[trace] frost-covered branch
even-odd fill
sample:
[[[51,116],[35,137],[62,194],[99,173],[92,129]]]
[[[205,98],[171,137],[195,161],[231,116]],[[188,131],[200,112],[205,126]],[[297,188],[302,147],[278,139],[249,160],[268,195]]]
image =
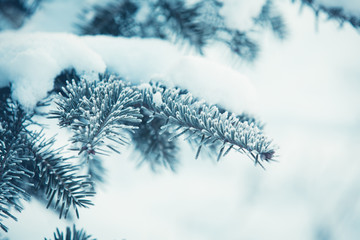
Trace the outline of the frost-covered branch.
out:
[[[143,89],[143,94],[144,100],[143,105],[147,108],[153,110],[155,115],[158,115],[166,119],[166,123],[162,128],[164,131],[170,128],[175,129],[173,139],[187,133],[190,137],[196,137],[201,139],[199,143],[198,150],[196,156],[197,158],[203,145],[218,143],[220,144],[220,149],[218,155],[218,160],[232,149],[235,149],[246,154],[256,162],[261,165],[261,161],[268,161],[273,160],[275,149],[271,141],[254,122],[249,123],[246,119],[240,119],[234,114],[230,114],[227,112],[220,113],[219,109],[214,105],[209,105],[196,99],[189,93],[184,93],[179,88],[169,89],[156,85]]]
[[[73,148],[81,153],[85,152],[90,156],[95,157],[103,152],[97,148],[104,144],[105,139],[109,138],[118,143],[123,143],[123,130],[130,130],[135,147],[143,154],[143,161],[148,161],[154,170],[156,165],[164,165],[174,169],[177,162],[176,156],[177,148],[175,139],[184,134],[188,135],[189,140],[198,144],[197,158],[202,147],[206,145],[218,151],[218,160],[232,149],[245,153],[256,163],[273,160],[275,149],[270,139],[263,134],[263,124],[247,114],[234,115],[214,105],[210,105],[195,98],[185,90],[177,88],[167,88],[158,84],[134,86],[127,85],[119,78],[110,76],[91,83],[84,79],[79,82],[68,83],[65,91],[66,95],[60,97],[57,111],[52,112],[53,117],[59,118],[60,125],[69,122],[74,134],[72,139],[73,143],[81,143],[79,148]],[[118,152],[117,148],[109,146],[111,150]],[[122,139],[117,142],[113,139]]]
[[[58,118],[60,126],[71,126],[73,132],[73,136],[71,140],[74,145],[72,149],[77,151],[88,164],[90,174],[97,180],[102,180],[103,168],[99,159],[97,159],[99,154],[106,154],[106,149],[102,148],[105,146],[112,151],[119,152],[118,146],[127,142],[125,130],[133,131],[141,121],[142,115],[139,108],[141,100],[140,93],[134,90],[120,79],[113,76],[103,76],[99,81],[89,82],[83,79],[78,84],[74,81],[63,88],[64,96],[60,97],[57,110],[51,113],[53,118]]]

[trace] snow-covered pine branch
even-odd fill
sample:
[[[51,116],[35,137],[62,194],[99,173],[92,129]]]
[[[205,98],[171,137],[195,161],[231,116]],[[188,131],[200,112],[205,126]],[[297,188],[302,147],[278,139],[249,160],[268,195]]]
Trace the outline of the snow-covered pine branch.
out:
[[[10,99],[10,88],[2,88],[0,102],[0,118],[1,120],[0,137],[0,227],[7,232],[7,228],[2,222],[3,218],[11,217],[16,221],[16,217],[10,213],[12,206],[18,211],[22,211],[21,199],[29,200],[32,195],[42,198],[46,198],[48,202],[48,207],[54,203],[55,207],[60,206],[60,217],[67,215],[70,208],[74,209],[78,217],[78,207],[86,207],[92,204],[90,199],[94,194],[91,188],[92,183],[89,181],[88,176],[79,176],[77,166],[63,158],[60,149],[53,149],[54,139],[47,140],[40,132],[35,132],[27,128],[32,122],[33,113],[24,111],[21,105]]]
[[[141,101],[140,93],[128,86],[120,79],[113,76],[107,75],[100,77],[99,81],[88,82],[83,78],[78,84],[74,81],[68,84],[63,90],[64,94],[57,103],[58,107],[56,111],[51,112],[51,117],[59,119],[59,126],[71,126],[73,133],[71,140],[74,145],[73,150],[77,151],[89,168],[89,172],[95,180],[102,180],[103,169],[100,160],[96,158],[100,154],[106,154],[106,149],[102,148],[105,146],[112,151],[119,152],[117,145],[121,145],[127,142],[125,130],[133,131],[141,121],[142,115],[139,108]]]
[[[192,139],[198,142],[197,158],[202,147],[208,145],[218,145],[218,160],[232,149],[245,153],[256,163],[262,165],[261,161],[268,161],[273,160],[275,149],[270,139],[264,135],[262,129],[263,125],[247,114],[237,116],[226,111],[222,112],[214,105],[210,105],[193,97],[188,91],[177,88],[167,88],[158,84],[134,86],[127,85],[119,78],[112,76],[107,76],[91,83],[84,79],[77,83],[75,81],[69,83],[57,103],[59,109],[52,112],[52,117],[59,118],[60,125],[72,119],[70,126],[74,133],[72,143],[81,143],[79,148],[74,148],[80,153],[84,152],[89,156],[95,157],[104,152],[100,149],[105,143],[105,139],[109,139],[119,143],[125,142],[122,129],[135,129],[140,123],[140,128],[132,132],[132,138],[135,142],[135,147],[143,151],[144,156],[150,162],[152,167],[160,164],[173,168],[175,163],[176,145],[167,143],[186,133]],[[106,145],[112,150],[119,152],[115,146]]]
[[[256,163],[261,165],[261,161],[268,161],[273,160],[275,149],[270,138],[264,135],[262,130],[258,126],[262,125],[255,122],[248,122],[246,117],[239,118],[234,114],[230,114],[226,111],[221,114],[217,106],[208,104],[193,97],[191,93],[177,88],[167,88],[157,85],[153,85],[143,89],[143,106],[154,111],[154,115],[158,115],[166,119],[166,124],[161,127],[164,131],[172,128],[173,135],[170,139],[176,138],[186,133],[191,138],[195,137],[200,139],[196,158],[198,157],[202,146],[209,144],[219,143],[220,146],[218,154],[218,160],[229,152],[233,148],[248,155]]]

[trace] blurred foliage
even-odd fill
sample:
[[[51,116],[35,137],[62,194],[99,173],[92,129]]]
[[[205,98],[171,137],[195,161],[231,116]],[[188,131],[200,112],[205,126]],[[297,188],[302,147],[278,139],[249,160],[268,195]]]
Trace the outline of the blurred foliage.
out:
[[[65,232],[61,232],[57,227],[56,232],[54,232],[54,238],[52,239],[45,238],[45,240],[97,240],[94,238],[92,238],[92,236],[87,234],[84,229],[79,229],[81,230],[76,229],[76,227],[74,223],[72,230],[70,227],[67,227]]]
[[[0,30],[9,28],[12,29],[17,29],[21,27],[24,23],[26,19],[32,15],[37,9],[40,4],[43,0],[0,0]]]
[[[340,25],[341,26],[345,23],[349,23],[350,25],[356,29],[360,29],[360,16],[357,16],[352,14],[348,12],[342,7],[341,8],[341,3],[339,0],[339,6],[337,7],[330,7],[323,4],[319,4],[314,0],[300,0],[302,5],[302,6],[306,6],[312,9],[317,17],[318,17],[320,13],[327,15],[328,19],[329,20],[333,20],[337,21]],[[296,2],[296,0],[292,0],[292,2]]]
[[[161,127],[167,122],[163,119],[155,116],[150,112],[147,109],[143,108],[141,112],[143,114],[143,118],[139,128],[134,131],[131,135],[135,149],[142,155],[139,165],[143,164],[145,162],[149,163],[150,166],[153,171],[156,171],[159,166],[163,166],[168,167],[174,172],[179,162],[177,156],[179,149],[177,139],[171,140],[171,134],[167,131],[161,131]]]
[[[271,28],[277,37],[282,38],[286,36],[286,28],[283,20],[274,7],[273,1],[268,0],[259,11],[260,15],[253,20],[253,29],[249,30],[236,29],[228,26],[224,18],[220,13],[223,3],[217,0],[206,0],[198,1],[194,4],[189,4],[184,0],[150,0],[146,1],[128,0],[119,0],[110,2],[105,5],[96,5],[91,9],[87,9],[80,17],[81,22],[78,26],[81,34],[91,35],[102,34],[127,37],[156,38],[164,39],[175,42],[186,43],[194,47],[201,55],[206,46],[212,43],[217,42],[225,44],[233,53],[242,58],[251,61],[255,59],[259,51],[259,47],[255,40],[251,37],[251,32],[263,28]]]

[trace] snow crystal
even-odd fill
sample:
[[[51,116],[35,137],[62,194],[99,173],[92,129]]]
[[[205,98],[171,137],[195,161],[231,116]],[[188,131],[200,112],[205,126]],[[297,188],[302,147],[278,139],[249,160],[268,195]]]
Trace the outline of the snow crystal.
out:
[[[137,86],[137,87],[139,90],[143,90],[151,88],[151,85],[148,83],[142,83]]]
[[[156,107],[160,107],[162,104],[163,103],[161,93],[159,92],[155,92],[157,93],[153,94],[153,102],[154,102]]]

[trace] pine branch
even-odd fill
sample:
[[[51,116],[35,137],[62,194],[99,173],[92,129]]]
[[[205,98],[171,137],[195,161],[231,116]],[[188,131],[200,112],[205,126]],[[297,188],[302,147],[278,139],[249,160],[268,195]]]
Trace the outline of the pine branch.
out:
[[[24,145],[25,140],[26,136],[19,134],[17,139],[10,142],[0,140],[0,158],[1,162],[0,177],[0,221],[4,218],[8,218],[9,217],[17,221],[17,218],[9,212],[12,206],[18,211],[21,212],[22,208],[21,199],[29,200],[30,196],[25,190],[23,180],[31,177],[31,173],[22,167],[23,161],[29,161],[29,158],[26,158],[21,152]],[[1,221],[0,223],[0,227],[5,231],[9,230]]]
[[[221,144],[218,156],[218,160],[224,155],[226,155],[230,149],[235,149],[248,155],[256,164],[258,163],[262,166],[261,161],[268,161],[273,160],[275,149],[270,139],[253,123],[243,122],[233,114],[229,114],[228,112],[220,113],[218,107],[205,104],[192,97],[191,93],[181,94],[180,89],[169,89],[159,86],[151,86],[148,88],[143,89],[143,106],[153,111],[156,115],[164,118],[167,122],[161,129],[176,129],[174,132],[174,138],[184,134],[201,139],[198,148],[196,156],[197,158],[203,145],[212,144],[216,143]],[[161,102],[153,100],[161,95]]]
[[[34,183],[38,189],[42,184],[44,187],[46,196],[48,200],[47,208],[54,204],[55,210],[60,206],[59,217],[66,218],[70,209],[73,208],[78,218],[79,218],[78,207],[88,208],[92,204],[89,198],[93,197],[95,193],[92,190],[92,183],[89,179],[89,176],[78,175],[79,167],[70,162],[61,156],[61,149],[54,149],[53,146],[55,139],[54,138],[46,140],[41,132],[38,133],[31,133],[31,140],[29,143],[29,148],[34,157],[34,163],[33,170],[35,175],[34,180]]]
[[[176,155],[176,142],[172,141],[183,135],[187,135],[189,140],[198,144],[196,159],[204,145],[217,152],[218,160],[232,149],[239,151],[246,154],[257,163],[263,166],[261,162],[273,160],[275,149],[270,139],[263,134],[263,125],[253,117],[247,114],[236,115],[214,105],[207,105],[195,98],[186,91],[178,89],[168,89],[163,86],[155,85],[144,87],[127,86],[119,78],[109,77],[90,84],[83,80],[79,83],[68,84],[67,93],[92,93],[85,97],[80,94],[68,94],[69,99],[60,99],[58,111],[54,111],[54,116],[61,119],[64,109],[75,112],[72,107],[76,106],[80,113],[75,117],[71,126],[75,133],[72,139],[74,143],[81,143],[79,147],[75,148],[87,161],[91,161],[96,154],[106,153],[98,150],[105,144],[104,139],[110,136],[111,140],[117,138],[122,140],[117,143],[124,141],[121,130],[128,129],[132,132],[132,138],[135,144],[135,148],[141,151],[144,157],[142,162],[148,161],[154,170],[157,165],[165,165],[173,169],[177,162]],[[120,123],[118,118],[113,119],[114,112],[118,111],[116,99],[121,99],[128,94],[132,94],[127,98],[125,119],[130,119],[130,125]],[[118,91],[115,95],[110,94],[111,89]],[[116,148],[110,146],[109,149],[117,152]],[[113,131],[114,126],[119,131]],[[119,112],[118,117],[123,115]],[[134,131],[137,124],[138,129]],[[113,98],[108,96],[118,96]],[[104,102],[108,103],[105,107]]]
[[[67,81],[70,79],[75,82],[78,83],[80,80],[80,76],[79,76],[74,68],[70,68],[62,71],[59,75],[55,77],[54,82],[54,87],[51,91],[50,93],[60,93],[64,95],[63,88],[65,88],[67,84]]]
[[[61,157],[61,149],[53,150],[54,139],[46,140],[42,134],[33,132],[26,129],[28,125],[33,124],[32,117],[37,112],[25,112],[19,104],[13,101],[10,97],[10,88],[1,88],[0,107],[1,126],[0,129],[0,227],[7,232],[7,227],[1,222],[3,218],[11,217],[16,221],[16,217],[9,212],[13,206],[18,212],[22,210],[21,199],[30,200],[30,194],[39,196],[38,192],[45,192],[48,202],[48,207],[54,203],[55,207],[60,206],[60,217],[67,216],[69,209],[73,207],[78,217],[78,207],[87,207],[92,204],[88,198],[94,195],[90,188],[91,184],[86,176],[80,176],[76,174],[78,168]],[[36,193],[35,195],[34,186],[36,187]]]
[[[131,134],[135,149],[139,151],[143,155],[139,166],[145,162],[149,163],[152,170],[156,171],[158,166],[162,166],[169,167],[173,171],[175,171],[179,161],[176,156],[178,153],[179,148],[178,148],[176,139],[170,141],[172,134],[167,131],[161,131],[161,128],[165,123],[164,119],[152,115],[148,110],[143,108],[141,113],[144,115],[142,122],[136,130]]]
[[[1,94],[0,109],[0,227],[5,231],[9,230],[2,222],[3,218],[10,218],[17,220],[15,216],[10,213],[12,206],[19,212],[22,210],[21,199],[27,200],[30,198],[29,194],[25,191],[26,183],[24,185],[24,179],[27,180],[33,174],[23,167],[23,163],[31,160],[29,153],[26,150],[27,137],[24,131],[25,121],[27,120],[27,116],[20,106],[9,99],[10,93],[9,88],[0,89]]]
[[[1,176],[3,181],[8,181],[1,185],[6,187],[9,180],[17,182],[10,182],[11,186],[21,194],[16,198],[15,191],[0,191],[6,195],[3,199],[9,199],[14,202],[8,205],[15,204],[15,208],[20,211],[21,207],[18,203],[17,199],[24,195],[27,200],[32,195],[40,196],[40,192],[45,194],[48,201],[47,207],[54,203],[55,207],[61,206],[59,211],[60,217],[67,216],[69,209],[73,207],[78,217],[78,207],[87,207],[92,204],[88,198],[95,194],[90,190],[91,184],[86,176],[81,176],[77,175],[77,167],[61,156],[61,149],[54,149],[53,146],[55,139],[46,140],[44,136],[41,132],[38,133],[27,130],[27,126],[33,123],[31,118],[35,112],[25,112],[18,103],[11,101],[9,89],[2,89],[4,99],[0,102],[1,112],[1,131],[0,136],[1,150],[0,154],[1,158]],[[13,192],[13,196],[8,195]]]
[[[86,150],[88,153],[95,154],[102,151],[98,148],[104,144],[103,138],[105,138],[119,144],[126,142],[126,138],[122,136],[121,132],[125,129],[135,129],[142,116],[138,108],[134,108],[133,106],[140,103],[140,94],[129,87],[125,86],[122,82],[114,80],[110,78],[109,81],[101,81],[95,86],[93,94],[89,99],[83,98],[82,107],[80,108],[82,120],[74,122],[72,126],[75,131],[72,141],[81,143],[81,147],[78,149],[81,153]],[[106,144],[110,149],[114,149],[111,144]]]
[[[140,93],[123,83],[121,79],[114,76],[100,76],[99,81],[95,81],[91,83],[83,79],[79,83],[73,82],[63,89],[65,96],[60,96],[58,103],[58,110],[51,112],[51,117],[59,119],[61,126],[70,125],[73,131],[73,136],[71,140],[74,145],[73,150],[77,151],[82,158],[84,163],[88,163],[89,173],[94,173],[93,177],[98,180],[102,180],[101,175],[103,168],[100,161],[96,157],[99,155],[106,155],[108,150],[119,152],[118,146],[128,142],[124,130],[133,131],[141,121],[140,108],[135,106],[140,105],[141,99]],[[105,145],[108,149],[103,149]]]
[[[66,232],[59,232],[61,231],[57,228],[55,233],[54,234],[54,240],[97,240],[94,238],[92,238],[92,236],[87,234],[84,229],[78,230],[76,228],[75,224],[74,224],[72,229],[69,227],[66,228]],[[46,239],[44,240],[52,240],[50,239],[44,238]]]
[[[96,88],[96,83],[91,83],[83,80],[77,83],[74,78],[71,83],[67,81],[65,82],[67,83],[66,87],[62,87],[62,92],[59,92],[59,100],[56,102],[57,106],[57,111],[51,111],[49,118],[55,118],[59,119],[59,126],[64,127],[69,126],[73,124],[75,120],[81,121],[80,120],[83,114],[81,110],[83,107],[83,99],[89,99],[92,95],[92,89]]]

